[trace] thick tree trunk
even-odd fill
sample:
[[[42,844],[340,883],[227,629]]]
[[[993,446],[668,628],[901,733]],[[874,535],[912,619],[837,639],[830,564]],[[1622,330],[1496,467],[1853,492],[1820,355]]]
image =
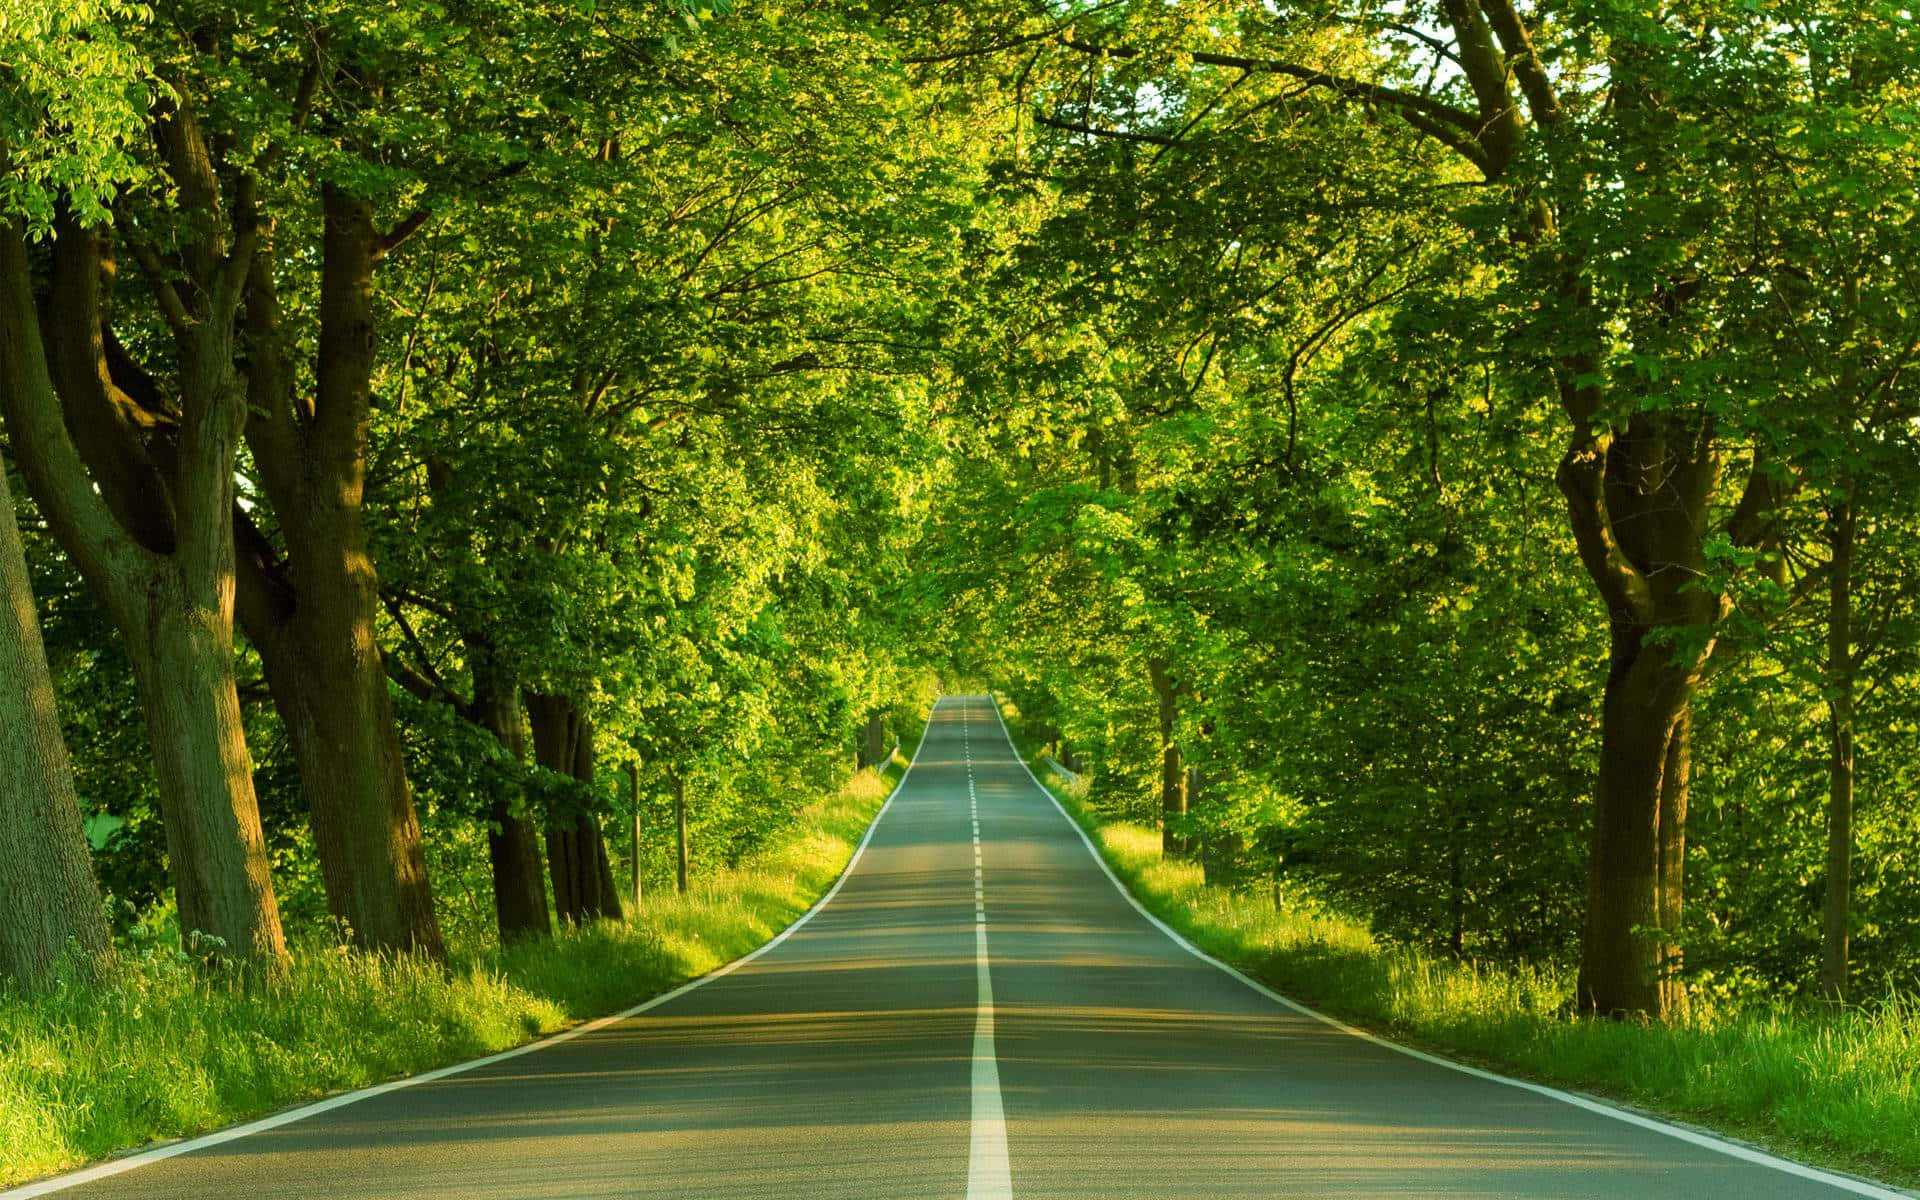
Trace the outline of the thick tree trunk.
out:
[[[1465,897],[1465,875],[1462,849],[1458,840],[1458,831],[1456,827],[1448,848],[1449,894],[1449,951],[1456,958],[1464,957],[1466,908]]]
[[[101,419],[101,408],[119,403],[104,365],[68,375],[87,384],[79,395],[56,392],[45,351],[50,343],[60,357],[92,353],[102,345],[97,290],[76,286],[58,289],[66,303],[40,328],[21,228],[0,230],[0,395],[16,455],[54,532],[127,642],[150,734],[181,930],[219,938],[227,957],[249,958],[273,971],[284,965],[284,941],[271,885],[234,673],[234,462],[245,405],[233,372],[230,280],[245,264],[245,250],[224,258],[216,241],[182,251],[192,279],[192,309],[167,282],[181,406],[169,451],[171,485],[153,495],[153,503],[173,513],[166,547],[147,546],[115,516],[94,479],[116,473],[154,485],[130,452],[87,459],[66,432],[67,422]],[[168,139],[195,139],[198,129],[184,108],[168,124]],[[98,255],[67,262],[69,271],[100,273]],[[185,171],[199,163],[190,147],[182,152]]]
[[[1201,844],[1201,861],[1204,883],[1214,886],[1232,886],[1239,879],[1239,861],[1247,846],[1243,833],[1231,828],[1220,828],[1208,831]],[[1198,806],[1203,796],[1204,772],[1197,766],[1188,766],[1186,770],[1186,786],[1189,809]]]
[[[582,832],[589,845],[589,860],[595,872],[592,916],[600,919],[619,920],[623,915],[619,888],[616,881],[601,822],[597,814],[588,811],[581,821]],[[594,728],[590,719],[583,715],[578,718],[578,735],[575,740],[574,779],[591,786],[595,776]]]
[[[1681,910],[1691,688],[1667,661],[1667,649],[1657,646],[1639,651],[1624,669],[1617,669],[1608,681],[1604,703],[1602,757],[1596,792],[1587,920],[1577,997],[1582,1010],[1608,1015],[1638,1013],[1664,1017],[1671,1012],[1680,993],[1678,923]]]
[[[598,910],[596,915],[601,919],[620,920],[625,915],[622,908],[621,893],[613,871],[611,857],[601,823],[597,818],[590,815],[587,819],[588,835],[593,845],[593,859],[598,875]]]
[[[508,798],[497,796],[490,802],[487,833],[497,925],[501,942],[510,943],[527,938],[551,936],[552,928],[540,858],[539,836],[533,822],[523,814],[516,815]],[[475,652],[475,712],[484,726],[516,761],[525,762],[526,748],[517,690],[492,677],[484,652]]]
[[[1155,658],[1149,661],[1150,678],[1156,698],[1161,762],[1161,818],[1163,837],[1163,854],[1169,856],[1184,854],[1188,851],[1187,840],[1176,831],[1187,814],[1189,803],[1181,750],[1174,737],[1180,691],[1178,684],[1170,677],[1166,660]]]
[[[93,875],[70,766],[55,707],[55,698],[4,468],[0,466],[0,897],[0,977],[10,977],[28,990],[42,988],[64,959],[84,974],[94,974],[110,955],[111,947],[97,884]]]
[[[1604,399],[1582,381],[1590,362],[1566,363],[1561,394],[1576,431],[1558,472],[1580,556],[1607,609],[1611,630],[1610,665],[1603,704],[1601,761],[1596,788],[1587,916],[1576,1001],[1585,1012],[1663,1018],[1684,1012],[1686,997],[1680,972],[1692,703],[1710,656],[1722,598],[1697,584],[1709,574],[1705,546],[1721,462],[1711,419],[1696,413],[1656,410],[1636,415],[1622,428],[1602,426],[1593,419]],[[1774,494],[1757,462],[1733,519],[1735,539],[1751,545],[1764,541],[1765,518]],[[1683,630],[1687,638],[1675,646],[1663,634]]]
[[[887,757],[885,715],[883,711],[875,710],[867,719],[864,734],[864,760],[861,766],[870,766],[883,765]]]
[[[1827,663],[1828,688],[1829,796],[1825,890],[1823,899],[1820,986],[1823,995],[1837,1003],[1845,1000],[1848,980],[1851,866],[1853,848],[1855,676],[1852,593],[1857,519],[1853,506],[1847,502],[1830,514],[1828,534],[1831,545]]]
[[[552,928],[540,858],[539,836],[535,825],[524,817],[515,815],[508,800],[496,797],[489,804],[488,844],[497,926],[502,944],[551,936]]]
[[[151,742],[182,936],[204,934],[219,938],[230,954],[276,961],[284,955],[284,941],[264,849],[264,840],[234,672],[232,633],[229,615],[189,599],[168,571],[149,590],[145,628],[128,642]]]
[[[683,895],[688,891],[690,880],[690,861],[685,786],[685,777],[676,771],[672,778],[673,801],[677,831],[677,891]]]
[[[259,649],[275,703],[286,724],[308,806],[331,911],[362,948],[443,955],[422,842],[377,639],[378,577],[366,547],[363,511],[374,341],[371,276],[377,244],[369,204],[330,187],[323,190],[324,234],[314,408],[308,420],[295,419],[291,392],[296,385],[281,353],[277,301],[264,259],[249,281],[248,321],[260,358],[250,376],[255,414],[248,436],[287,546],[284,565],[257,560],[241,616]]]
[[[576,925],[599,919],[620,917],[619,900],[600,827],[591,812],[579,807],[550,813],[546,832],[549,872],[553,888],[555,908],[562,920]],[[590,785],[593,777],[591,723],[579,713],[573,702],[563,697],[529,694],[526,701],[534,738],[536,761],[542,766]]]
[[[331,913],[354,944],[364,949],[423,953],[437,958],[444,953],[427,874],[422,841],[380,657],[367,614],[325,609],[314,588],[306,588],[292,617],[271,636],[257,640],[272,697],[284,721],[299,772]]]

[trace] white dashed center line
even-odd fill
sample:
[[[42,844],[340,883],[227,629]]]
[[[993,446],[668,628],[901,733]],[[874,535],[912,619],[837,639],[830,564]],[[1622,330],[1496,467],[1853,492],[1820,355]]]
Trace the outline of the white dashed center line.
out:
[[[984,875],[978,801],[970,749],[970,720],[965,708],[962,712],[963,754],[966,764],[974,865],[976,968],[978,995],[971,1078],[971,1130],[967,1194],[968,1200],[1011,1200],[1012,1194],[1004,1112],[998,1075],[994,1025],[994,1012],[984,894]]]

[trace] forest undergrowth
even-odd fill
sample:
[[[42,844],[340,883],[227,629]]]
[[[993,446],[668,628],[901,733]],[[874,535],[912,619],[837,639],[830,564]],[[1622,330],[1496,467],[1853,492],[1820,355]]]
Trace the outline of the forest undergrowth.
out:
[[[0,990],[0,1186],[72,1167],[123,1149],[203,1132],[310,1099],[493,1053],[626,1007],[712,970],[762,945],[811,906],[839,874],[905,765],[898,754],[883,775],[862,769],[835,794],[816,803],[760,853],[735,868],[695,879],[687,894],[651,893],[637,917],[564,930],[549,940],[454,948],[445,967],[413,957],[374,956],[322,944],[296,948],[285,982],[265,986],[212,978],[176,954],[123,947],[111,977],[94,985],[72,979],[45,995],[27,999]]]

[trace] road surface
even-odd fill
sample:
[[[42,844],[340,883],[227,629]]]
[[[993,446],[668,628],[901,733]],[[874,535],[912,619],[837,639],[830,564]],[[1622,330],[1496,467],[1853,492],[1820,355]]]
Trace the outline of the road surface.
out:
[[[951,697],[940,702],[914,764],[837,889],[812,915],[759,957],[652,1007],[566,1041],[369,1097],[157,1161],[125,1160],[14,1193],[96,1198],[368,1198],[705,1197],[1176,1200],[1229,1197],[1772,1200],[1899,1195],[1772,1161],[1754,1161],[1554,1097],[1396,1052],[1287,1007],[1180,945],[1122,896],[1077,831],[1019,764],[988,697]]]

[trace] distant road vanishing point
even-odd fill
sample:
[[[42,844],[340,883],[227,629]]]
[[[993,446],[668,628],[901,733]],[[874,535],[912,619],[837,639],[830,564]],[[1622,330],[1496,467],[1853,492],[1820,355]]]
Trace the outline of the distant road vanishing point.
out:
[[[988,696],[943,699],[910,770],[835,889],[811,914],[758,954],[627,1014],[531,1048],[328,1101],[237,1129],[13,1190],[0,1200],[58,1193],[90,1198],[498,1198],[625,1197],[861,1200],[868,1197],[1216,1200],[1220,1197],[1769,1200],[1901,1195],[1581,1100],[1442,1063],[1359,1036],[1294,1007],[1192,951],[1132,904],[1016,756]]]

